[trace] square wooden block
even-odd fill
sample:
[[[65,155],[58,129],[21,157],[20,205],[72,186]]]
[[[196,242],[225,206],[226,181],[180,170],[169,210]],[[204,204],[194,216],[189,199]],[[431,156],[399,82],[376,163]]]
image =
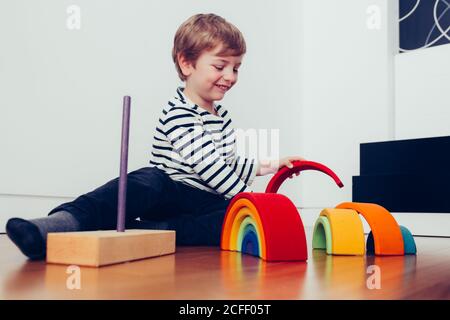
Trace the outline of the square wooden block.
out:
[[[124,232],[118,232],[114,230],[109,230],[105,231],[94,231],[78,232],[56,233],[49,233],[47,240],[47,263],[65,264],[96,267],[147,258],[170,254],[175,252],[175,231],[169,230],[127,230]]]

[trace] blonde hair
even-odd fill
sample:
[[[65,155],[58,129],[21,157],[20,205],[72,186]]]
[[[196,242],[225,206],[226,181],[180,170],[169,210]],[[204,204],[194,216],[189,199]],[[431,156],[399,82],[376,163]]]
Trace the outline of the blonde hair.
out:
[[[182,24],[178,29],[174,38],[174,45],[172,51],[172,57],[176,67],[179,76],[182,81],[187,80],[182,71],[178,62],[178,56],[181,55],[189,62],[195,65],[198,58],[204,51],[208,51],[222,44],[222,48],[218,55],[227,55],[238,56],[246,53],[246,44],[242,33],[232,24],[228,22],[223,18],[214,14],[198,14],[191,17]]]

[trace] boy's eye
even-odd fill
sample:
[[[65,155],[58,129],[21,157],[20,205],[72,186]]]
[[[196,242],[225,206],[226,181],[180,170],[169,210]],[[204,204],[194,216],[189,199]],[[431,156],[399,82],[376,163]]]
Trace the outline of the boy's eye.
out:
[[[224,66],[222,66],[214,65],[214,66],[217,70],[222,71],[224,68]],[[238,73],[238,68],[234,68],[233,71],[233,72]]]

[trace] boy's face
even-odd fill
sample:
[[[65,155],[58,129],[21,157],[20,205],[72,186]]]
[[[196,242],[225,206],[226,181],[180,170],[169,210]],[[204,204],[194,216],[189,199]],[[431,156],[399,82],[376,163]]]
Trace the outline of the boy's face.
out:
[[[222,99],[227,91],[231,89],[238,80],[238,69],[242,63],[243,56],[218,56],[222,46],[218,46],[210,51],[204,52],[200,55],[195,64],[187,63],[180,63],[183,73],[187,76],[186,83],[186,87],[185,91],[188,96],[191,95],[192,99],[196,99],[198,104],[211,107],[214,101],[218,101]]]

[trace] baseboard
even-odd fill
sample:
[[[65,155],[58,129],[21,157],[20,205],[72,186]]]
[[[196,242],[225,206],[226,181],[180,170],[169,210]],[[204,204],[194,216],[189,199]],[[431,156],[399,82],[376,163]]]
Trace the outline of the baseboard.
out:
[[[5,231],[6,222],[13,217],[19,217],[25,219],[31,219],[45,217],[54,208],[60,204],[66,202],[73,200],[73,198],[59,197],[36,196],[30,195],[10,195],[0,194],[0,233],[4,233]]]
[[[50,210],[62,203],[72,200],[71,198],[49,197],[22,196],[8,195],[0,195],[0,233],[4,233],[7,220],[13,217],[20,217],[26,219],[42,217],[46,216]],[[416,236],[450,236],[450,213],[393,213],[394,216],[398,223],[406,227]],[[324,208],[298,208],[305,227],[313,227],[314,224],[320,212]],[[369,233],[370,229],[363,218],[364,231]]]
[[[405,213],[392,213],[398,224],[402,225],[408,228],[414,236],[427,236],[446,237],[450,237],[450,213]],[[298,208],[305,227],[312,227],[323,208]],[[370,232],[370,228],[365,220],[362,219],[365,233]]]

